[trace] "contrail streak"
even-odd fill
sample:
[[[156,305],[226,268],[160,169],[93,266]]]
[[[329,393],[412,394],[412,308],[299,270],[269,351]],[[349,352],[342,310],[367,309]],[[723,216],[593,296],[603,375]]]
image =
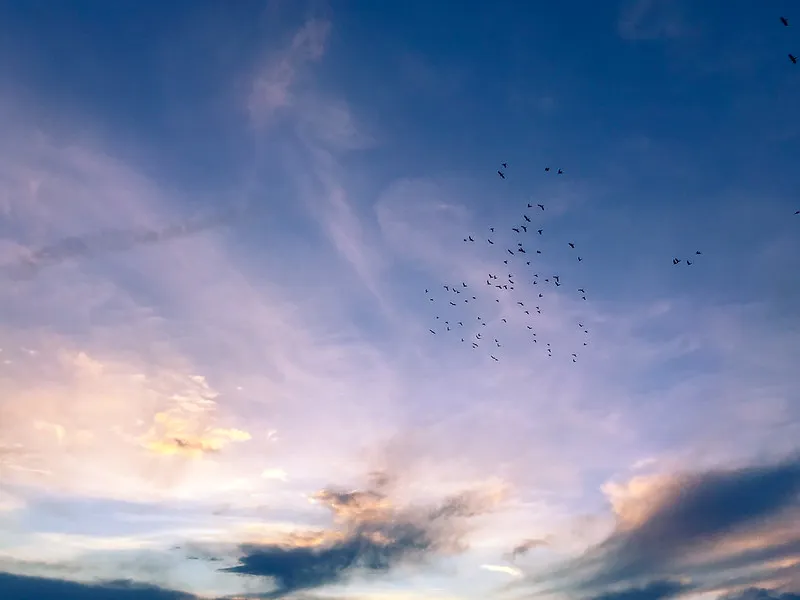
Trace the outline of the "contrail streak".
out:
[[[243,206],[236,206],[211,215],[190,219],[158,229],[108,229],[98,232],[65,238],[53,244],[40,248],[12,263],[0,266],[0,272],[17,279],[30,278],[43,268],[55,265],[70,259],[94,257],[110,253],[122,252],[138,246],[151,245],[185,237],[230,223],[243,212]]]

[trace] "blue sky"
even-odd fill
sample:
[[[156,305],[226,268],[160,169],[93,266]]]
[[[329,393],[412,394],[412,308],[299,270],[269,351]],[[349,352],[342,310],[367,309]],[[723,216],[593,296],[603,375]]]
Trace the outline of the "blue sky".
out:
[[[585,598],[659,600],[672,597],[794,600],[800,592],[799,331],[800,270],[799,72],[786,55],[800,53],[799,18],[791,2],[577,1],[557,3],[407,2],[172,2],[161,8],[137,2],[18,3],[0,8],[0,545],[0,582],[14,597],[136,598],[267,597],[366,599]],[[486,287],[489,272],[515,290]]]

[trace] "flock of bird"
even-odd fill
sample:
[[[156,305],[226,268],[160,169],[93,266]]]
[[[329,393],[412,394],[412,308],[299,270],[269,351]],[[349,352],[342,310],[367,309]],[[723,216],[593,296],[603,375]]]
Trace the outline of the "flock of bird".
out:
[[[488,357],[499,363],[504,335],[510,330],[522,331],[532,345],[541,342],[542,353],[551,358],[554,350],[551,342],[537,338],[537,319],[541,313],[547,288],[558,288],[565,284],[560,275],[541,273],[536,259],[543,253],[540,248],[534,249],[534,244],[545,236],[544,227],[534,222],[535,216],[547,210],[544,204],[527,203],[518,223],[507,228],[515,238],[512,244],[501,245],[503,231],[491,226],[487,228],[484,236],[469,234],[463,238],[463,243],[470,244],[484,243],[498,253],[503,252],[502,265],[485,274],[485,284],[476,285],[465,282],[443,283],[437,292],[425,288],[426,299],[440,309],[434,318],[436,323],[429,330],[432,335],[450,335],[460,340],[462,344],[476,351],[489,348]],[[565,241],[563,246],[571,251],[577,264],[584,260],[573,241]],[[589,344],[589,330],[579,320],[575,325],[582,333],[582,347]],[[577,362],[580,348],[570,348],[567,353],[573,363]],[[505,181],[508,164],[503,162],[496,173]],[[575,286],[575,292],[583,301],[587,300],[586,288]],[[487,311],[486,301],[493,301],[499,306],[500,310]],[[563,169],[558,168],[555,175],[564,175]],[[544,172],[551,173],[551,167],[545,167]]]
[[[437,290],[425,289],[426,299],[437,307],[434,324],[428,331],[434,335],[448,335],[454,337],[467,347],[475,351],[488,351],[489,358],[499,363],[504,336],[510,329],[521,330],[532,344],[539,345],[548,358],[553,356],[553,344],[537,337],[537,318],[541,314],[547,287],[557,288],[565,284],[572,287],[582,300],[587,300],[587,290],[571,282],[566,283],[559,274],[545,275],[535,260],[543,253],[541,249],[531,249],[546,231],[540,224],[534,224],[535,215],[545,211],[546,205],[528,203],[520,218],[520,222],[508,228],[516,239],[504,249],[502,265],[485,274],[485,285],[465,282],[443,283]],[[502,252],[501,231],[490,225],[483,236],[470,233],[462,241],[467,244],[484,243],[497,252]],[[580,349],[589,345],[589,331],[580,320],[574,324],[583,335],[581,348],[568,348],[565,352],[574,364],[578,361]],[[699,249],[690,258],[672,257],[672,265],[692,266],[702,253]],[[584,262],[573,241],[565,241],[563,246],[573,252],[576,263]],[[508,164],[504,161],[496,172],[502,180],[506,179]],[[492,301],[499,306],[500,310],[489,310],[484,301]],[[785,27],[790,26],[787,18],[779,17]],[[797,56],[788,54],[792,63],[797,64]],[[563,168],[556,168],[555,175],[564,175]],[[546,166],[543,171],[550,173],[552,167]],[[793,214],[800,215],[799,209]]]

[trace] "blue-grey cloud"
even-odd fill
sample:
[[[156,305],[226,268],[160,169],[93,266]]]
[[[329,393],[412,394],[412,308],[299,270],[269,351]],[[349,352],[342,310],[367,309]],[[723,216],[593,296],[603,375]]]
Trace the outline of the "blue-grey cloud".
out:
[[[673,597],[691,589],[689,585],[674,581],[666,580],[661,580],[657,581],[653,581],[643,586],[626,588],[621,590],[605,593],[592,597],[591,600],[660,600]]]
[[[760,531],[781,529],[784,520],[791,521],[793,510],[800,508],[800,459],[796,456],[779,462],[728,470],[714,470],[680,476],[654,499],[646,516],[636,525],[621,525],[606,539],[575,560],[533,580],[560,589],[570,589],[592,597],[603,597],[612,590],[627,586],[632,589],[644,583],[692,577],[699,587],[718,588],[748,573],[757,572],[760,579],[767,580],[771,572],[763,570],[767,561],[796,556],[800,550],[800,538],[793,539],[791,530],[783,528],[790,539],[783,538],[778,542],[765,540],[760,547],[741,550],[720,556],[702,552],[736,536]],[[646,588],[652,593],[660,588]]]
[[[239,574],[272,577],[277,587],[268,597],[281,597],[299,591],[312,589],[344,581],[354,571],[359,570],[375,574],[388,572],[396,565],[406,562],[421,562],[427,557],[440,553],[457,552],[465,549],[462,540],[466,520],[485,512],[491,507],[491,500],[474,493],[464,493],[448,498],[439,505],[398,510],[388,505],[386,495],[374,490],[351,492],[336,490],[326,490],[317,495],[344,524],[343,530],[328,536],[319,536],[317,545],[297,544],[299,537],[295,536],[283,544],[243,545],[239,565],[223,570]]]
[[[195,596],[181,592],[148,585],[139,584],[126,580],[109,581],[89,584],[57,579],[18,575],[7,573],[0,573],[0,596],[5,600],[158,600],[194,600]]]
[[[723,595],[717,600],[800,600],[800,593],[784,592],[761,588],[752,587],[744,590],[733,593]]]

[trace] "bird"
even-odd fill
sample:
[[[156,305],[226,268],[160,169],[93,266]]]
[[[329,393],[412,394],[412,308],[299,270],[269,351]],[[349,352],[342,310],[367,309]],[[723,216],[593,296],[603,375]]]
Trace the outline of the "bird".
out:
[[[586,293],[584,289],[582,288],[578,288],[577,291],[585,294]]]
[[[544,205],[542,204],[537,204],[537,205],[540,209],[544,211],[545,209]]]
[[[517,233],[520,233],[520,230],[517,228],[513,228],[511,229]]]
[[[582,261],[582,257],[578,256],[577,259],[580,263]]]
[[[526,265],[530,265],[531,263],[532,262],[528,261],[527,260]]]
[[[429,330],[430,332],[435,335],[436,333],[434,330],[430,329]]]
[[[793,64],[797,64],[797,57],[791,54],[788,55],[790,60]]]
[[[796,215],[800,215],[800,210],[797,211],[796,210],[794,214]]]
[[[512,255],[515,253],[512,250],[508,249],[507,248],[508,253]]]
[[[500,319],[503,321],[501,322],[507,323],[507,319],[505,318]]]
[[[788,19],[784,17],[780,17],[780,19],[781,23],[785,26],[788,26],[789,24]]]
[[[690,265],[694,264],[689,260],[687,258],[686,264],[690,266]]]
[[[455,306],[457,305],[455,303],[451,301],[450,304],[450,305]]]
[[[462,286],[465,288],[468,287],[466,283],[464,282],[462,282]]]
[[[520,226],[522,230],[526,233],[527,233],[527,226],[523,225]]]
[[[701,255],[702,253],[701,251],[697,250],[695,254],[697,255]],[[800,214],[800,212],[799,210],[798,213],[795,214]]]
[[[521,306],[525,306],[524,305],[522,302],[518,301],[517,304]]]
[[[526,221],[527,222],[531,222],[531,220],[527,215],[523,215],[523,216]]]
[[[494,243],[491,239],[487,239],[488,243],[493,245]]]
[[[491,227],[489,228],[490,232],[494,232],[494,227]]]
[[[557,172],[558,175],[563,174],[563,171],[560,167]]]
[[[503,179],[505,179],[505,175],[499,170],[497,172],[499,176]]]
[[[448,291],[450,290],[449,286],[447,285],[443,285],[444,289]]]
[[[567,244],[571,247],[570,248],[574,249],[575,248],[575,244],[571,242],[570,242]]]
[[[471,242],[474,242],[475,241],[473,237],[472,239],[472,236],[468,236],[468,240]]]
[[[537,250],[536,252],[537,254],[541,254],[542,253],[541,250]]]
[[[537,231],[539,235],[542,235],[543,229],[538,229]]]
[[[545,172],[549,172],[550,171],[550,167],[549,166],[544,168]]]
[[[498,361],[498,359],[492,355],[490,355],[493,360]]]
[[[526,253],[524,249],[525,248],[519,247],[517,251],[520,253]]]
[[[676,265],[680,263],[681,261],[681,259],[675,258],[673,258],[673,265]]]
[[[507,168],[507,163],[503,162],[504,163],[501,163],[503,168],[505,168],[503,169]]]
[[[533,208],[533,205],[529,203],[527,204],[527,208]]]

